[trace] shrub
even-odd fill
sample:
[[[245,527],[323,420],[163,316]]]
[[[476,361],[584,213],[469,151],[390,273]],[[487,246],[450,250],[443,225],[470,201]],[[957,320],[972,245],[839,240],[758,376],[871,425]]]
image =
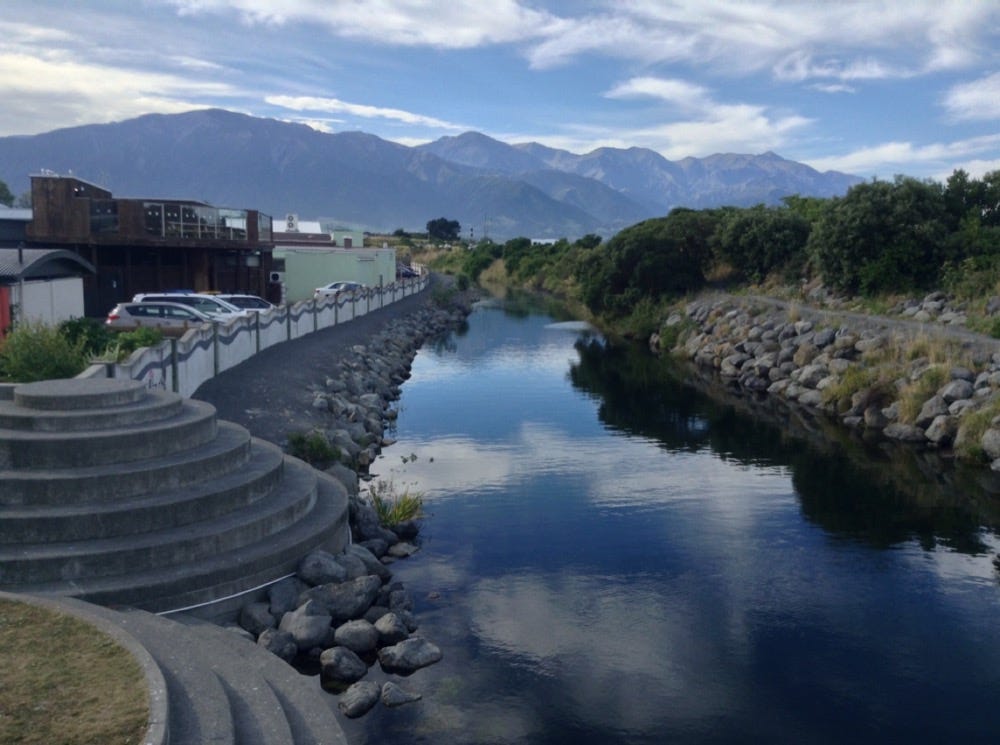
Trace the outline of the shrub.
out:
[[[85,354],[83,339],[73,342],[56,327],[41,322],[23,321],[7,336],[0,347],[0,376],[11,382],[27,382],[74,377],[86,368],[89,357]]]
[[[115,361],[124,361],[137,349],[158,346],[164,339],[162,331],[158,329],[144,327],[126,332],[120,332],[107,347],[104,356]]]
[[[98,356],[104,353],[114,340],[114,335],[103,322],[90,318],[81,317],[69,319],[59,324],[59,331],[69,340],[71,344],[82,343],[84,354],[91,358]]]
[[[318,468],[326,468],[340,460],[339,450],[333,446],[322,432],[314,430],[307,433],[298,432],[289,434],[287,451],[292,455]]]

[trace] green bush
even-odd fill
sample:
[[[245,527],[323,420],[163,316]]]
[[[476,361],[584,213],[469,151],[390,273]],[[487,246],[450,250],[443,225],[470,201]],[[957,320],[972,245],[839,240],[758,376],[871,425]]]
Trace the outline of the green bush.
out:
[[[104,356],[118,362],[126,360],[132,353],[138,349],[157,346],[163,341],[164,337],[161,330],[153,328],[142,327],[131,331],[118,333],[106,349]]]
[[[73,342],[56,327],[41,322],[23,321],[7,336],[0,347],[0,377],[11,382],[31,382],[43,380],[75,377],[87,367],[89,357],[84,351],[84,341],[80,339]]]
[[[326,468],[340,460],[339,450],[333,446],[322,432],[315,430],[307,433],[295,432],[289,434],[287,451],[292,455],[318,468]]]
[[[104,353],[114,340],[114,336],[104,323],[95,319],[82,317],[69,319],[59,324],[59,331],[73,344],[82,342],[84,353],[91,358],[98,356]]]

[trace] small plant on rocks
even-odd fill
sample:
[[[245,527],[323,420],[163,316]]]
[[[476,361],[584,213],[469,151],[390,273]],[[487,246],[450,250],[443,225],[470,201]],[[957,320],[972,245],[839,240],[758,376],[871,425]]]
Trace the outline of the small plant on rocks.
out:
[[[332,445],[323,433],[315,430],[307,433],[295,432],[288,434],[288,453],[318,468],[326,468],[338,461],[340,455],[338,449]]]
[[[408,489],[398,492],[392,480],[376,480],[368,484],[369,495],[380,522],[384,527],[391,528],[403,522],[418,519],[423,516],[423,495],[419,493],[410,493]]]

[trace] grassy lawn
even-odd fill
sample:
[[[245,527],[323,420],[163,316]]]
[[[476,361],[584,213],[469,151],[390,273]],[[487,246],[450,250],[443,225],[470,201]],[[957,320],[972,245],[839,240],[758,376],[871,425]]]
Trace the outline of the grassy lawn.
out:
[[[143,671],[127,651],[95,628],[73,617],[22,603],[0,600],[0,743],[11,745],[123,745],[142,742],[148,719],[148,696]]]

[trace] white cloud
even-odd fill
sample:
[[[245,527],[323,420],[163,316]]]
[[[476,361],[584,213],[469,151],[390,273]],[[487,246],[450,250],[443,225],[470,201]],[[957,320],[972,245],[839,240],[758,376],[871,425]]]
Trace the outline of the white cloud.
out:
[[[5,101],[0,113],[0,131],[22,134],[31,134],[72,125],[125,119],[148,113],[177,113],[206,106],[198,101],[203,97],[224,98],[235,95],[236,91],[224,83],[212,81],[196,81],[167,74],[136,71],[71,60],[67,55],[53,51],[45,58],[23,54],[0,53],[0,90],[4,91]]]
[[[914,167],[927,166],[923,170],[932,170],[947,166],[950,174],[951,168],[948,164],[983,153],[995,153],[1000,144],[1000,133],[946,143],[933,143],[926,145],[916,145],[910,142],[895,141],[858,149],[842,155],[811,159],[807,158],[803,161],[820,171],[836,170],[865,175],[875,175],[881,178],[887,178],[901,172],[911,172]]]
[[[533,9],[513,0],[494,0],[488,4],[475,0],[450,0],[447,4],[415,0],[341,0],[337,3],[326,0],[294,0],[278,3],[271,0],[163,0],[184,15],[236,13],[247,24],[310,24],[322,26],[336,36],[366,39],[379,43],[409,46],[427,46],[452,49],[470,48],[486,44],[519,42],[527,36],[536,36],[556,20],[548,13]]]
[[[835,94],[840,93],[853,93],[857,92],[855,87],[843,83],[821,84],[817,83],[809,86],[810,89],[825,93]]]
[[[957,85],[952,88],[945,97],[944,105],[950,115],[957,120],[991,120],[1000,119],[1000,73],[995,73],[974,81]]]
[[[318,97],[273,95],[265,98],[266,103],[296,111],[339,113],[369,119],[387,119],[413,125],[417,125],[450,130],[460,130],[464,128],[460,125],[398,109],[351,103],[334,98],[322,98]]]
[[[714,101],[706,88],[682,80],[643,77],[632,79],[616,86],[605,95],[610,98],[652,98],[675,106],[692,117],[688,120],[617,132],[618,136],[632,144],[648,147],[671,159],[712,154],[718,152],[759,152],[778,149],[787,141],[790,134],[810,124],[810,119],[792,114],[777,116],[770,115],[766,107],[749,104],[722,104]]]

